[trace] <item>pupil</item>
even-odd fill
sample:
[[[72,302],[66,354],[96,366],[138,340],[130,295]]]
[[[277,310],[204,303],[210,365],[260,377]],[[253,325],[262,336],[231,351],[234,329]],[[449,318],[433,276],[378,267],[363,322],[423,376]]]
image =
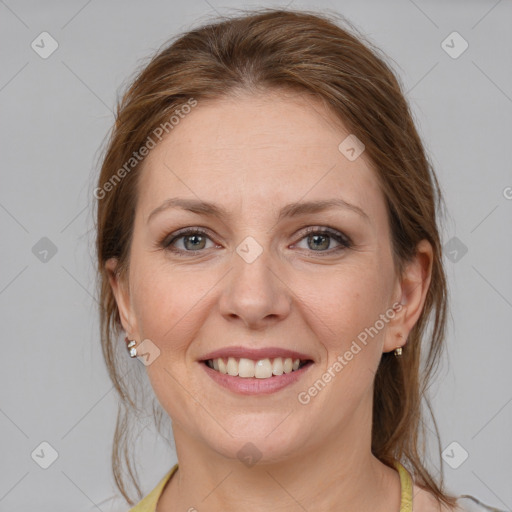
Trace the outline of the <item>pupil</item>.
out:
[[[329,244],[328,239],[329,237],[325,235],[313,235],[309,238],[312,238],[315,242],[316,243],[319,239],[323,239],[324,243],[322,247],[322,245],[315,245],[316,248],[328,248]]]
[[[195,235],[191,235],[185,238],[185,245],[190,249],[191,247],[188,247],[187,244],[190,240],[194,239],[197,241],[192,243],[192,248],[194,250],[198,248],[198,243],[204,242],[204,238],[201,236]]]

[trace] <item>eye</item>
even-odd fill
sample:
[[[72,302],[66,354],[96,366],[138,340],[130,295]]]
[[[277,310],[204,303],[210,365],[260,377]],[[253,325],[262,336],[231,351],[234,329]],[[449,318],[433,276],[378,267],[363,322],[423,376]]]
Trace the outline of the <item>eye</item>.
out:
[[[159,242],[159,246],[180,256],[197,254],[216,245],[212,240],[207,229],[197,228],[187,228],[173,233],[167,236]],[[350,238],[337,230],[325,227],[309,227],[304,232],[300,242],[305,241],[307,245],[305,249],[314,252],[331,254],[348,248],[352,246]],[[331,248],[333,240],[339,245],[337,247]],[[207,244],[208,241],[212,243],[208,248]],[[291,246],[298,246],[298,243]]]
[[[338,251],[349,248],[352,245],[350,239],[345,235],[339,231],[328,228],[310,227],[305,231],[306,235],[301,240],[305,240],[307,247],[305,248],[314,252],[327,253],[331,254]],[[330,249],[333,239],[339,246]]]
[[[206,247],[206,243],[208,240],[213,243],[207,233],[207,231],[200,228],[191,228],[174,233],[164,238],[160,244],[163,248],[178,254],[180,255],[187,252],[193,253],[210,247]]]

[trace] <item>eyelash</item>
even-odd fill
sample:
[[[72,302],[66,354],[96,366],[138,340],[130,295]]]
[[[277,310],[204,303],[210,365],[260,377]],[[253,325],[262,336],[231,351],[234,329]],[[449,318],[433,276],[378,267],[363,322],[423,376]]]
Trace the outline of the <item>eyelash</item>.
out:
[[[196,234],[205,236],[211,240],[208,231],[203,228],[188,228],[165,236],[158,244],[161,248],[180,256],[196,255],[205,251],[205,249],[194,251],[186,251],[179,249],[172,248],[172,244],[181,238]],[[325,251],[315,251],[311,250],[311,252],[317,253],[323,256],[323,254],[330,255],[339,251],[352,247],[352,242],[348,236],[338,231],[328,227],[319,228],[317,227],[307,227],[303,233],[303,235],[299,240],[299,242],[306,238],[312,234],[328,236],[334,239],[341,246]]]

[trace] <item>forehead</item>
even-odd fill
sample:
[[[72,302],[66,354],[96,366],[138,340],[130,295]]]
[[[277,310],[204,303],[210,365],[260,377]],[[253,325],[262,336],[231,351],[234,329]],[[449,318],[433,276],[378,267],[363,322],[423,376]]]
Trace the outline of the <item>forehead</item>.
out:
[[[201,101],[182,119],[145,160],[139,185],[139,202],[146,217],[150,210],[172,195],[256,207],[264,203],[297,201],[307,195],[308,200],[337,196],[370,209],[373,203],[383,200],[376,176],[364,153],[354,161],[348,160],[337,147],[350,133],[340,120],[315,97],[294,92],[272,92],[258,94],[245,94],[218,100]]]

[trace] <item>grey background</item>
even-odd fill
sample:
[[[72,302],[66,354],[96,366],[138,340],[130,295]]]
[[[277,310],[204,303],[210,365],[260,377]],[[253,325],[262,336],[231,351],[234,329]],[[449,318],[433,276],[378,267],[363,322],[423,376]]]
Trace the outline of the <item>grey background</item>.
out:
[[[110,453],[117,400],[101,358],[94,296],[94,267],[92,205],[98,151],[111,124],[117,92],[140,63],[172,35],[231,7],[283,6],[288,2],[246,3],[190,0],[185,5],[167,1],[0,1],[1,72],[0,76],[1,146],[0,228],[1,232],[0,301],[3,363],[0,379],[0,511],[128,510],[121,500],[108,500],[116,495],[110,468]],[[511,1],[342,0],[307,3],[294,0],[289,7],[331,9],[346,16],[393,59],[444,190],[449,212],[442,236],[453,254],[446,260],[452,298],[452,315],[448,336],[448,359],[432,392],[444,450],[455,440],[470,455],[456,470],[443,461],[449,491],[471,494],[503,510],[512,510],[512,394],[510,321],[512,317],[512,199],[511,145],[512,137]],[[143,487],[147,493],[175,462],[173,448],[157,438],[151,426],[143,431],[137,450]],[[43,30],[49,32],[60,47],[45,60],[30,47]],[[447,54],[440,43],[456,30],[470,45],[456,60]],[[49,469],[42,469],[30,456],[46,440],[59,455]],[[457,445],[450,454],[452,466],[463,452]],[[50,239],[58,252],[53,253],[43,237]]]

